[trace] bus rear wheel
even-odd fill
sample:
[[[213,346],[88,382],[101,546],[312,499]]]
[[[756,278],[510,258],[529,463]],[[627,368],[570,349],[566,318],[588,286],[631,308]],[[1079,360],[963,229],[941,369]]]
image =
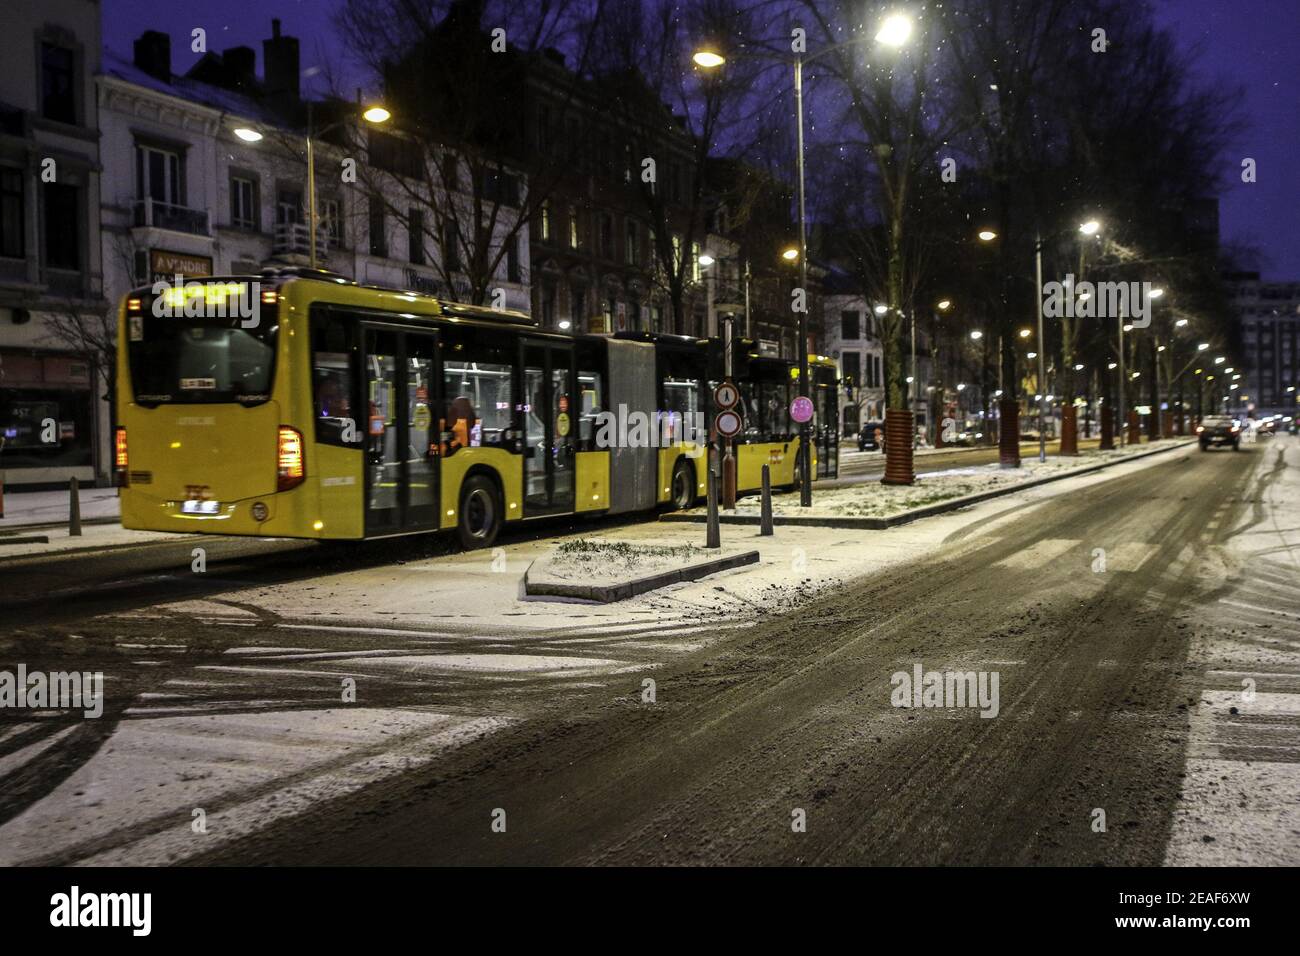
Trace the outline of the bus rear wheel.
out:
[[[671,484],[671,500],[675,510],[687,510],[693,506],[697,497],[696,492],[694,473],[693,467],[680,457],[674,465]]]
[[[457,524],[457,533],[460,543],[466,551],[490,547],[498,535],[502,522],[502,512],[500,498],[493,481],[481,475],[476,475],[465,481],[461,490]]]

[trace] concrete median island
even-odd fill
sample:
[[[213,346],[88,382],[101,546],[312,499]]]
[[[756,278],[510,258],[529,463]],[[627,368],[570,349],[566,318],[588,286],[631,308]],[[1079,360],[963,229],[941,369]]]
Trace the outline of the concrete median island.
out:
[[[607,603],[622,600],[672,584],[697,580],[711,574],[759,562],[759,551],[734,548],[711,550],[689,544],[673,546],[645,545],[582,538],[562,543],[547,557],[531,563],[524,576],[523,589],[526,597],[550,597],[593,601]]]

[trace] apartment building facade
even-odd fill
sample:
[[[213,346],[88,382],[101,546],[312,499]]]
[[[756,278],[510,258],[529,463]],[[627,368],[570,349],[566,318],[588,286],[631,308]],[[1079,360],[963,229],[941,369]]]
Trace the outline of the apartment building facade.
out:
[[[453,269],[441,269],[444,247],[431,236],[419,191],[423,180],[411,166],[400,133],[369,129],[354,104],[304,100],[298,87],[298,43],[273,21],[271,37],[264,42],[264,75],[256,77],[254,50],[241,47],[207,55],[182,77],[171,73],[169,37],[151,30],[136,41],[132,62],[107,54],[100,86],[104,173],[104,245],[110,297],[135,285],[172,277],[255,272],[274,264],[308,265],[312,254],[306,148],[308,130],[312,132],[317,214],[315,265],[357,280],[460,299],[468,293]],[[498,306],[528,310],[527,284],[508,255],[501,262]],[[503,233],[510,228],[509,210],[499,226]]]
[[[106,366],[96,361],[96,343],[106,334],[102,324],[105,309],[99,231],[100,154],[95,83],[100,54],[100,4],[95,0],[48,0],[42,3],[6,6],[0,40],[0,440],[0,470],[8,486],[65,483],[71,476],[87,482],[108,476],[109,414],[100,399],[107,387]]]
[[[823,312],[823,352],[836,361],[841,376],[840,401],[840,419],[842,436],[855,436],[863,425],[884,420],[885,401],[883,347],[878,335],[878,320],[873,307],[864,297],[849,293],[838,293],[825,296]]]
[[[1280,414],[1295,415],[1300,405],[1297,401],[1300,383],[1300,281],[1286,282],[1262,281],[1258,272],[1239,272],[1225,276],[1235,314],[1236,331],[1241,347],[1244,376],[1238,393],[1240,397],[1234,405],[1258,415]]]

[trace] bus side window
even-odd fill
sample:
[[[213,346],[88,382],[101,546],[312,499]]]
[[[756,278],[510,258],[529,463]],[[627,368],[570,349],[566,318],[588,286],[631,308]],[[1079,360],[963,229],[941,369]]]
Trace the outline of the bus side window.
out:
[[[313,404],[315,423],[315,438],[317,442],[348,447],[360,447],[366,426],[364,420],[358,421],[355,403],[356,385],[354,347],[349,327],[342,321],[325,312],[312,314],[311,327]]]
[[[440,451],[445,457],[464,447],[496,446],[507,447],[505,435],[512,427],[512,399],[513,367],[508,349],[498,342],[494,343],[484,331],[475,329],[447,330],[444,336],[443,359],[444,403],[439,426]]]
[[[579,369],[578,382],[580,402],[578,430],[579,450],[590,451],[596,448],[595,440],[597,432],[598,415],[604,410],[603,395],[603,379],[600,372]]]

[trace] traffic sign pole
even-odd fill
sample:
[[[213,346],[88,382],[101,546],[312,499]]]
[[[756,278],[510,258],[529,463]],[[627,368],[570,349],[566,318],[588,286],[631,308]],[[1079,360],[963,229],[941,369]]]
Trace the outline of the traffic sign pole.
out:
[[[722,468],[722,507],[733,512],[736,508],[737,488],[736,463],[732,438],[724,438],[722,444],[723,451]],[[732,397],[732,402],[728,407],[733,409],[740,396],[733,382],[733,315],[725,315],[724,320],[724,386],[729,386],[730,395],[724,393],[723,398]],[[728,390],[720,387],[717,392],[724,392]]]

